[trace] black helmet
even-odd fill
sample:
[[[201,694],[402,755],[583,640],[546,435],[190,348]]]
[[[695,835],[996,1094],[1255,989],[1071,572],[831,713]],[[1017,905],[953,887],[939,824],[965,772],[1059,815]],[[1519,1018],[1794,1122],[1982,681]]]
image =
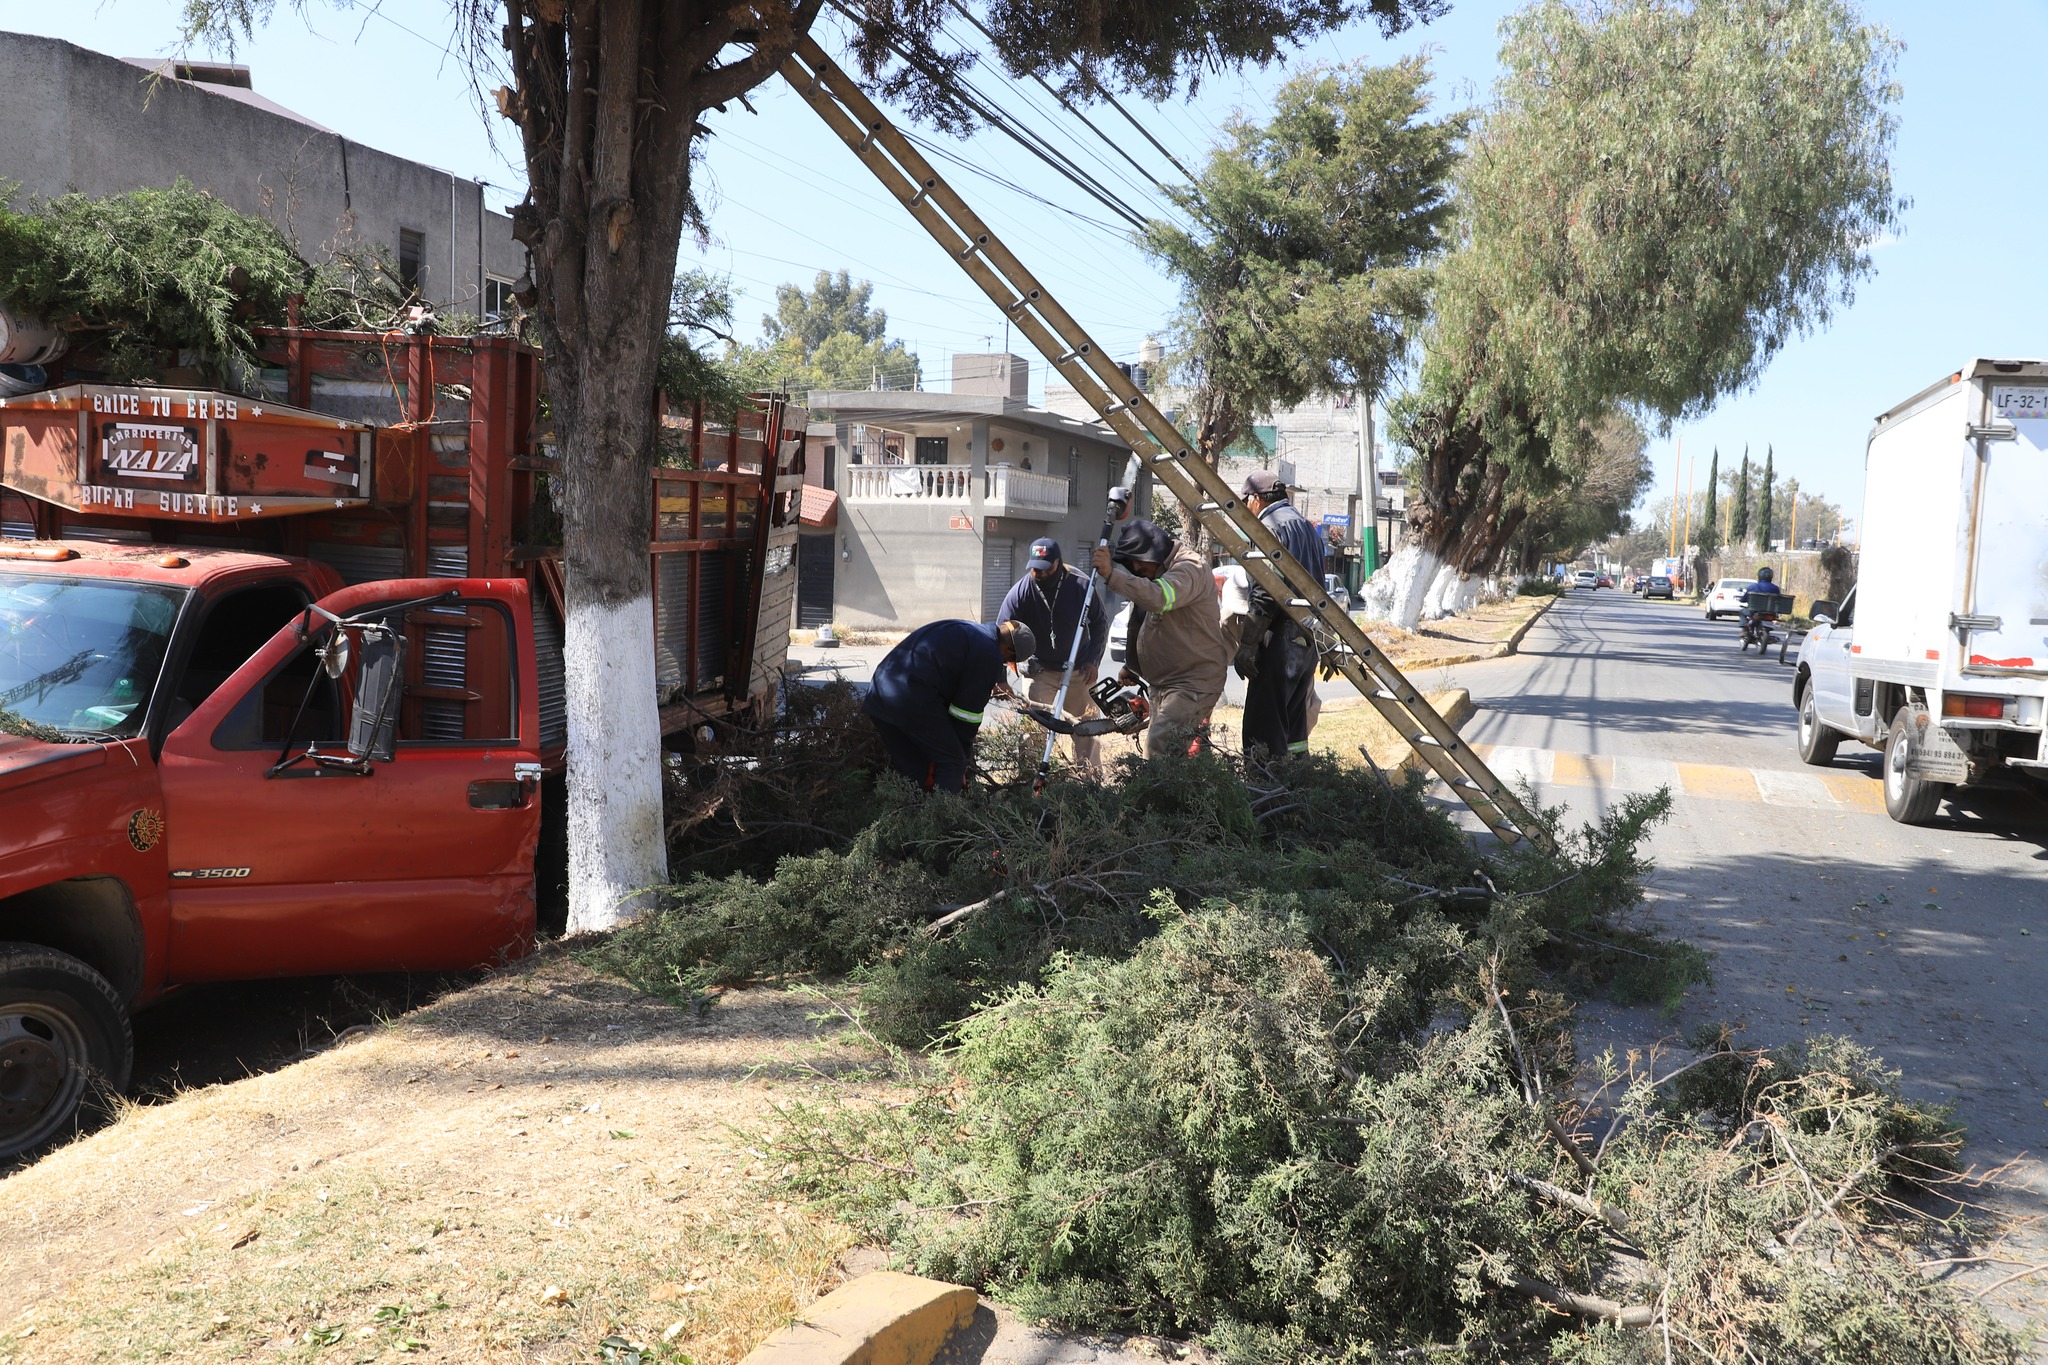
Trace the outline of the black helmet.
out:
[[[1773,581],[1774,577],[1774,571],[1770,566],[1766,565],[1759,568],[1757,572],[1757,580],[1767,582]]]
[[[1173,543],[1172,538],[1165,530],[1149,520],[1134,518],[1118,528],[1112,547],[1112,555],[1117,562],[1127,565],[1138,562],[1149,562],[1165,565],[1169,559]]]

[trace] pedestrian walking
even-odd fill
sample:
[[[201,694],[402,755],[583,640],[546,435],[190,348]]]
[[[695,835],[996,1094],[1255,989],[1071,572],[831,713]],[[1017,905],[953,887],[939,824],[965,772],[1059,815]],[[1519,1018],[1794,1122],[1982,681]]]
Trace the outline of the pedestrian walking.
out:
[[[1229,649],[1222,628],[1214,577],[1204,558],[1147,519],[1133,519],[1118,529],[1113,546],[1098,546],[1093,563],[1113,591],[1133,603],[1122,682],[1144,681],[1151,693],[1152,720],[1146,734],[1146,754],[1152,757],[1201,739],[1224,685]]]
[[[1007,692],[1005,669],[1037,653],[1037,642],[1029,627],[1013,621],[997,625],[952,619],[935,621],[910,633],[877,665],[863,709],[874,724],[892,767],[925,790],[964,791],[978,732],[989,699],[999,690]]]
[[[1235,668],[1248,681],[1241,734],[1247,756],[1261,749],[1272,755],[1307,752],[1310,726],[1309,706],[1318,654],[1311,632],[1288,617],[1279,602],[1254,580],[1249,591],[1250,609],[1235,650]],[[1244,480],[1239,496],[1318,584],[1324,573],[1324,538],[1289,499],[1289,489],[1271,470],[1255,470]]]
[[[1049,537],[1033,541],[1026,575],[1013,586],[998,611],[998,623],[1014,620],[1030,628],[1039,648],[1035,657],[1018,660],[1018,671],[1028,682],[1028,700],[1049,708],[1058,696],[1069,655],[1078,634],[1079,648],[1062,710],[1075,721],[1099,714],[1087,690],[1096,680],[1108,640],[1108,613],[1103,593],[1089,595],[1085,577],[1064,563],[1060,543]],[[1087,776],[1101,773],[1095,737],[1075,734],[1071,739],[1075,765]]]

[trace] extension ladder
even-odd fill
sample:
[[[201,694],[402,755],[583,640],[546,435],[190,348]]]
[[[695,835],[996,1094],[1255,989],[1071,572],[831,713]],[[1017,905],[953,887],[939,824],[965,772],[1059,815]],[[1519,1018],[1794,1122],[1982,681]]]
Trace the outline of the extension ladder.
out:
[[[1090,338],[813,38],[805,35],[780,69],[783,76],[875,176],[1133,450],[1142,466],[1194,513],[1218,544],[1249,543],[1236,554],[1250,575],[1305,630],[1332,634],[1343,648],[1326,656],[1496,836],[1510,845],[1525,836],[1547,845],[1548,836],[1523,805],[1347,614],[1240,501],[1220,476],[1188,448],[1187,439]]]

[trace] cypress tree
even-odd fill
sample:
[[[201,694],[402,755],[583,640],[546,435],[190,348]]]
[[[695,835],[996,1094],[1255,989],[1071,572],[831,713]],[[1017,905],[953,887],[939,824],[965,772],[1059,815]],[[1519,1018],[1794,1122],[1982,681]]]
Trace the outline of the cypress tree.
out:
[[[1767,455],[1761,481],[1758,531],[1760,548],[1767,554],[1771,548],[1773,515],[1773,449],[1767,446]]]
[[[1748,452],[1746,446],[1737,483],[1732,495],[1730,538],[1731,545],[1739,546],[1746,545],[1748,538],[1750,490],[1750,469]]]
[[[1706,486],[1701,530],[1697,539],[1702,555],[1712,555],[1719,547],[1717,506],[1718,450],[1716,446],[1711,457],[1709,475]]]

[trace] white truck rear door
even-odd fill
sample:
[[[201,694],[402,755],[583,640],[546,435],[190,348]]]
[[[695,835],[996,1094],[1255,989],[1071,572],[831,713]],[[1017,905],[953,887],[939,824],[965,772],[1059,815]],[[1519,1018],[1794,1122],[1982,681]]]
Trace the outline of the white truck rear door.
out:
[[[1985,442],[1987,457],[1975,502],[1974,573],[1968,615],[1978,622],[1968,631],[1964,665],[1971,670],[2048,670],[2048,386],[2040,382],[2007,383],[1990,380],[1994,422],[2012,424],[2015,439]]]

